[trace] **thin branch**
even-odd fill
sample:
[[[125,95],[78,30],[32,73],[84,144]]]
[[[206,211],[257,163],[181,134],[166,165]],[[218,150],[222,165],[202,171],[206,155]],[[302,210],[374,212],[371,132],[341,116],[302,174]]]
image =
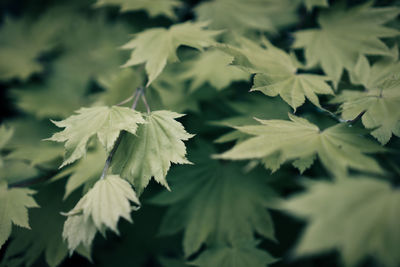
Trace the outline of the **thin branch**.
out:
[[[144,91],[143,91],[141,95],[142,100],[146,108],[148,114],[152,113],[151,112],[150,108],[148,104],[147,100],[145,96]]]
[[[133,108],[133,111],[136,107],[141,94],[142,94],[143,88],[144,87],[140,87],[136,90],[135,95],[135,99],[131,107],[132,110]]]

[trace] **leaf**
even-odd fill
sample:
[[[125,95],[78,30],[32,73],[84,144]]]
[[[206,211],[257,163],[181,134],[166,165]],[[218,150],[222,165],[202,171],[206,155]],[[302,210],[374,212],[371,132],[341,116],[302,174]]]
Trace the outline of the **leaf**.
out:
[[[144,63],[148,78],[147,87],[157,78],[165,67],[168,61],[171,62],[178,61],[176,50],[183,45],[195,48],[200,50],[204,47],[208,47],[214,43],[213,37],[219,33],[219,31],[204,30],[208,23],[196,22],[185,22],[187,23],[175,24],[168,29],[160,28],[153,28],[142,32],[136,35],[133,39],[123,46],[124,49],[133,49],[130,59],[124,64],[124,67],[132,66]]]
[[[89,86],[93,86],[93,82],[101,77],[110,75],[118,71],[120,66],[125,58],[125,52],[115,48],[126,40],[129,32],[123,24],[117,23],[112,24],[107,22],[106,18],[101,16],[97,16],[91,19],[76,18],[70,14],[73,20],[65,25],[65,33],[62,37],[62,52],[51,65],[51,74],[47,79],[40,83],[31,83],[26,86],[19,86],[11,91],[12,96],[16,98],[18,108],[39,118],[66,118],[75,110],[83,106],[87,106],[91,104],[90,98],[88,98],[89,91]]]
[[[131,11],[144,10],[152,17],[157,17],[155,16],[163,15],[172,19],[176,19],[176,16],[174,12],[174,9],[180,6],[182,2],[175,0],[97,0],[94,7],[100,7],[108,5],[116,5],[120,6],[121,10],[119,11],[124,12]]]
[[[296,22],[297,18],[296,13],[297,4],[287,0],[214,0],[212,1],[202,2],[195,8],[195,12],[199,21],[209,21],[212,28],[217,29],[228,29],[234,31],[245,32],[250,30],[259,31],[275,32],[278,28],[286,26]]]
[[[377,173],[382,173],[383,171],[374,159],[363,154],[368,153],[378,152],[383,150],[380,146],[360,136],[362,132],[354,128],[350,128],[345,124],[338,124],[324,130],[320,130],[316,125],[312,124],[305,119],[289,114],[290,121],[280,120],[258,120],[261,125],[255,125],[236,127],[237,130],[252,136],[248,139],[235,145],[231,150],[215,156],[217,158],[235,160],[252,159],[263,159],[269,156],[278,154],[281,163],[289,161],[307,158],[317,155],[325,167],[334,174],[339,175],[346,173],[348,168]],[[299,170],[304,171],[303,166]],[[266,167],[269,168],[268,161]]]
[[[144,121],[140,113],[131,109],[125,107],[111,106],[113,107],[99,106],[101,107],[82,108],[77,111],[78,115],[71,116],[64,120],[56,122],[52,121],[56,126],[65,128],[63,131],[56,133],[50,138],[46,140],[61,142],[65,142],[66,155],[63,163],[60,168],[75,161],[85,155],[88,141],[92,136],[96,135],[101,144],[105,147],[106,151],[110,152],[121,131],[124,130],[132,134],[135,134],[137,129],[137,124],[144,123]]]
[[[27,80],[32,74],[43,71],[43,66],[38,60],[42,54],[51,50],[57,43],[55,40],[56,33],[60,31],[68,17],[64,15],[59,10],[51,9],[38,19],[33,20],[32,18],[25,17],[18,19],[6,17],[0,31],[0,79],[7,80],[15,78],[23,80]]]
[[[64,177],[69,176],[65,188],[64,200],[68,198],[75,190],[84,185],[84,191],[86,191],[98,180],[102,173],[106,159],[106,155],[105,151],[98,146],[94,146],[94,148],[88,151],[85,157],[80,160],[74,164],[68,166],[64,168],[49,180],[53,182],[58,180]]]
[[[399,34],[397,30],[386,27],[382,25],[395,18],[399,13],[399,9],[394,7],[389,7],[375,8],[371,7],[373,2],[371,1],[364,4],[347,9],[342,5],[337,5],[327,10],[323,10],[318,17],[318,22],[321,28],[301,30],[295,33],[295,39],[294,48],[303,48],[305,51],[305,57],[309,65],[313,66],[319,63],[325,73],[333,79],[336,85],[342,75],[343,69],[352,70],[355,66],[357,60],[360,55],[390,55],[389,48],[378,38],[393,37]]]
[[[366,59],[360,58],[358,65],[365,65],[359,69],[363,69],[365,76],[361,76],[361,72],[353,74],[353,78],[363,84],[366,89],[365,91],[355,91],[345,90],[330,102],[335,103],[341,103],[340,110],[342,114],[342,118],[346,120],[353,120],[362,113],[362,122],[365,127],[372,130],[371,134],[384,146],[391,138],[392,134],[400,137],[400,112],[398,108],[400,105],[400,79],[397,77],[393,78],[393,73],[397,73],[400,69],[400,63],[386,60],[378,61],[371,67]]]
[[[315,7],[329,7],[329,3],[328,0],[303,0],[304,3],[308,11],[313,11],[311,10]]]
[[[284,204],[284,209],[289,211],[292,215],[307,219],[308,224],[295,251],[297,256],[303,256],[330,251],[334,249],[340,251],[344,262],[346,266],[355,266],[368,256],[374,257],[385,266],[398,266],[400,262],[400,257],[397,249],[400,244],[400,233],[398,225],[400,197],[400,190],[392,188],[388,182],[368,177],[356,177],[352,178],[342,178],[332,182],[321,181],[315,182],[307,186],[307,191],[293,196]]]
[[[344,103],[339,107],[342,113],[342,117],[347,120],[351,120],[355,118],[363,112],[365,112],[362,116],[362,122],[365,127],[374,130],[370,133],[382,144],[386,144],[390,139],[393,134],[400,137],[400,113],[399,109],[400,103],[400,79],[389,81],[378,89],[373,89],[366,91],[343,91],[335,101]]]
[[[233,245],[239,244],[243,240],[252,239],[255,232],[274,241],[274,229],[271,217],[266,208],[274,206],[278,199],[276,194],[268,186],[265,181],[265,176],[252,172],[245,174],[242,167],[235,164],[220,164],[216,161],[209,159],[211,152],[203,143],[199,151],[194,151],[196,165],[178,167],[172,170],[169,178],[174,186],[172,192],[165,191],[153,198],[151,202],[158,205],[170,205],[164,217],[160,229],[160,235],[172,235],[183,230],[183,247],[185,255],[189,256],[199,250],[202,244],[213,245],[221,243]]]
[[[70,207],[74,199],[71,199],[66,202],[62,202],[61,193],[63,189],[63,185],[59,183],[55,183],[42,186],[40,192],[35,196],[41,208],[30,211],[30,220],[31,230],[20,228],[13,230],[12,238],[6,250],[2,261],[6,266],[31,266],[41,258],[42,254],[48,266],[53,267],[58,266],[66,257],[68,253],[67,245],[63,241],[61,236],[64,222],[64,218],[59,212],[63,209]],[[11,263],[17,259],[21,259],[22,263],[15,265]]]
[[[186,148],[183,142],[194,136],[186,132],[182,124],[174,120],[184,115],[169,111],[162,110],[152,112],[145,117],[146,123],[142,124],[139,128],[136,136],[132,135],[124,135],[118,148],[115,154],[111,165],[113,173],[117,173],[132,183],[139,194],[147,186],[152,176],[159,183],[169,189],[166,177],[168,171],[170,167],[171,163],[182,164],[191,164],[186,158]]]
[[[255,73],[254,83],[251,91],[260,91],[269,96],[273,97],[278,95],[295,110],[305,102],[305,98],[309,99],[316,106],[320,107],[317,94],[333,94],[331,87],[325,82],[330,79],[325,76],[313,74],[298,74],[298,63],[296,59],[282,50],[274,46],[266,39],[262,40],[262,46],[254,42],[244,38],[240,38],[239,41],[242,46],[238,49],[222,49],[230,52],[235,58],[234,64],[242,67],[251,73]]]
[[[206,83],[208,83],[217,89],[222,89],[228,86],[232,82],[242,80],[249,80],[249,75],[235,66],[228,65],[233,62],[233,57],[226,54],[218,50],[213,49],[199,54],[195,59],[185,63],[185,71],[179,77],[185,80],[191,80],[189,91],[194,91],[198,89]]]
[[[208,249],[204,252],[197,258],[190,263],[195,266],[206,267],[212,267],[216,266],[223,267],[240,267],[244,266],[259,267],[265,267],[277,261],[270,254],[265,251],[256,248],[258,241],[250,241],[250,242],[241,244],[238,246],[229,247],[231,246],[221,246],[213,248]]]
[[[35,193],[35,191],[28,189],[17,188],[13,188],[9,189],[6,183],[2,182],[0,184],[0,249],[7,240],[11,233],[12,228],[12,224],[22,227],[30,229],[28,216],[28,212],[27,208],[32,208],[39,207],[31,195]]]
[[[103,179],[97,181],[93,188],[86,193],[72,210],[65,214],[68,218],[64,225],[63,238],[68,241],[68,249],[72,252],[81,244],[89,248],[97,230],[103,233],[106,228],[109,228],[118,234],[117,225],[120,216],[132,223],[130,215],[132,209],[130,202],[140,205],[138,198],[128,182],[115,175],[110,175]]]

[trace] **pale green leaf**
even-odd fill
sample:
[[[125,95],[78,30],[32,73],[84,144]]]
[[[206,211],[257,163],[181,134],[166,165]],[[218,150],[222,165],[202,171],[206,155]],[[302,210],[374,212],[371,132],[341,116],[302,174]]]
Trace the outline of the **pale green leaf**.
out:
[[[286,26],[296,22],[297,19],[296,10],[298,3],[292,3],[295,1],[287,0],[214,0],[200,3],[195,9],[195,12],[199,21],[210,21],[210,27],[217,29],[229,29],[235,31],[244,32],[250,30],[257,30],[271,32],[275,32],[278,28]]]
[[[120,6],[120,11],[123,12],[131,11],[144,10],[152,17],[157,17],[155,16],[163,15],[173,19],[177,18],[174,12],[174,9],[180,6],[181,2],[177,0],[98,0],[95,4],[96,7],[100,7],[108,5],[116,5]]]
[[[346,9],[344,5],[337,5],[327,10],[322,11],[318,17],[318,22],[321,28],[301,30],[295,33],[295,42],[293,46],[296,48],[304,48],[306,61],[311,66],[319,64],[327,75],[329,76],[337,83],[342,75],[343,69],[353,70],[360,55],[390,55],[390,49],[378,38],[393,37],[400,33],[396,30],[382,25],[393,19],[399,14],[399,9],[394,7],[383,7],[375,8],[371,7],[372,1],[365,4]]]
[[[313,74],[301,74],[297,73],[298,69],[298,65],[296,59],[282,50],[274,46],[267,40],[263,38],[262,46],[243,37],[238,40],[242,46],[238,48],[220,47],[234,56],[235,60],[232,64],[240,66],[249,72],[256,74],[253,86],[251,90],[255,90],[260,91],[269,96],[275,96],[280,95],[282,99],[290,105],[294,110],[303,104],[306,98],[310,100],[316,106],[320,107],[317,94],[333,94],[331,87],[326,82],[329,77]]]
[[[396,63],[385,65],[380,62],[375,63],[370,69],[367,61],[364,68],[370,76],[361,79],[367,90],[365,91],[355,91],[345,90],[331,102],[336,103],[341,103],[340,109],[343,119],[348,120],[353,120],[362,113],[362,122],[365,127],[372,130],[371,134],[381,143],[384,145],[391,139],[392,134],[400,137],[400,78],[393,79],[389,78],[400,69],[400,64]],[[381,81],[386,77],[387,78],[385,82]],[[390,70],[394,71],[392,74]]]
[[[163,110],[152,112],[145,117],[146,123],[140,125],[136,135],[124,135],[112,161],[112,171],[131,182],[140,194],[147,185],[152,177],[159,183],[169,189],[166,177],[168,171],[170,167],[171,163],[182,164],[187,164],[191,163],[186,159],[186,148],[183,142],[194,136],[186,132],[182,124],[174,119],[184,116],[174,112]]]
[[[66,155],[62,167],[84,156],[86,152],[88,142],[91,137],[96,135],[101,144],[105,147],[106,151],[110,152],[121,131],[126,131],[132,134],[135,134],[137,129],[137,124],[144,123],[144,121],[140,113],[131,109],[125,107],[111,106],[113,107],[100,106],[102,107],[82,108],[77,111],[78,115],[73,115],[62,121],[54,122],[56,126],[65,128],[63,131],[56,133],[50,138],[48,140],[60,142],[65,142]]]
[[[35,191],[29,189],[15,188],[8,188],[7,184],[3,182],[0,182],[0,249],[7,240],[11,233],[12,228],[12,224],[22,227],[30,229],[28,215],[28,208],[32,208],[39,207],[31,195],[35,193]]]
[[[185,67],[184,71],[179,77],[185,80],[191,80],[189,90],[194,91],[203,85],[208,83],[217,89],[222,89],[228,86],[232,82],[242,80],[249,80],[249,75],[235,66],[228,65],[233,62],[233,57],[218,50],[213,49],[199,54],[195,59],[184,63]]]
[[[140,206],[140,203],[130,184],[116,175],[108,175],[107,177],[96,182],[94,186],[84,195],[72,210],[65,214],[69,218],[65,221],[63,236],[68,242],[68,249],[72,252],[81,244],[89,248],[97,231],[104,232],[108,227],[118,234],[117,224],[120,217],[132,222],[130,213],[133,209],[130,202]]]
[[[191,265],[202,267],[241,267],[245,266],[258,267],[263,267],[268,266],[277,261],[269,253],[256,247],[258,242],[254,241],[249,242],[240,244],[237,246],[219,246],[211,248],[206,250],[198,257],[193,261],[191,261]]]
[[[399,266],[400,258],[398,251],[400,244],[400,230],[398,226],[398,219],[400,215],[400,193],[398,189],[392,188],[388,182],[367,177],[355,177],[353,178],[343,178],[333,182],[325,182],[321,181],[312,183],[308,186],[308,190],[292,197],[285,203],[284,208],[296,216],[307,219],[308,224],[294,252],[299,256],[304,256],[336,250],[340,251],[343,260],[346,266],[355,266],[367,257],[372,256],[385,266]]]
[[[252,239],[255,232],[274,241],[274,229],[271,217],[266,208],[273,207],[278,199],[276,194],[267,184],[264,176],[254,172],[245,173],[242,166],[234,164],[221,164],[209,158],[212,151],[207,151],[207,146],[201,143],[202,149],[193,153],[195,165],[177,167],[172,170],[170,176],[173,187],[172,192],[165,191],[152,199],[152,203],[160,205],[170,205],[163,219],[160,230],[160,234],[167,235],[174,234],[183,230],[183,246],[185,255],[189,256],[198,251],[203,244],[214,245],[219,243],[236,244],[243,240]]]
[[[325,167],[331,172],[338,175],[346,173],[348,168],[378,173],[382,173],[383,171],[374,159],[363,154],[384,151],[380,146],[360,136],[362,132],[345,124],[338,124],[322,131],[315,125],[302,118],[293,115],[289,115],[291,121],[279,120],[258,120],[260,124],[247,126],[236,127],[238,130],[251,136],[251,137],[237,144],[230,150],[221,154],[216,156],[218,158],[236,160],[251,159],[263,159],[275,153],[279,153],[283,162],[307,158],[317,155]],[[310,164],[300,164],[300,166],[298,161],[294,164],[302,170]]]
[[[219,33],[218,31],[204,30],[208,23],[196,22],[185,22],[187,23],[175,24],[168,29],[160,28],[155,28],[144,31],[138,34],[129,42],[122,47],[125,49],[133,50],[130,59],[125,63],[124,67],[132,66],[144,63],[148,78],[147,86],[149,86],[161,73],[168,62],[173,62],[178,60],[176,50],[183,45],[195,48],[200,50],[213,44],[214,42],[213,37]]]

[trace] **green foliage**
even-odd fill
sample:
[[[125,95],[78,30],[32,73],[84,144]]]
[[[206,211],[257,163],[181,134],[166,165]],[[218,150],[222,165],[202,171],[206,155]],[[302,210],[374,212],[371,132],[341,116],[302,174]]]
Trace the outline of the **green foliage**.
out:
[[[142,10],[142,9],[149,13],[150,16],[154,17],[159,15],[163,15],[173,19],[175,19],[174,8],[179,7],[181,3],[177,0],[98,0],[95,5],[96,7],[100,7],[108,5],[116,5],[120,6],[121,12],[133,11]]]
[[[0,1],[0,267],[39,266],[160,266],[171,267],[352,266],[399,266],[400,231],[398,225],[399,212],[400,154],[399,8],[397,1],[283,0],[103,0],[17,1]]]
[[[372,255],[386,266],[397,266],[400,260],[397,247],[400,241],[400,232],[398,226],[400,195],[399,190],[393,188],[389,183],[370,177],[359,177],[349,178],[345,177],[332,182],[321,181],[317,182],[310,182],[307,186],[307,191],[294,196],[284,204],[284,209],[301,218],[305,218],[310,221],[294,253],[301,255],[307,255],[336,249],[340,251],[344,262],[346,266],[354,266],[364,258]]]
[[[123,135],[120,147],[116,152],[112,166],[114,173],[118,173],[133,184],[140,194],[148,184],[152,176],[159,183],[169,189],[166,177],[168,171],[170,167],[171,163],[184,164],[191,164],[186,158],[186,148],[183,141],[187,140],[193,136],[185,131],[182,125],[176,119],[184,115],[168,111],[155,111],[145,115],[145,123],[140,126],[136,135]]]
[[[133,49],[130,59],[123,65],[127,67],[145,63],[145,68],[148,75],[148,81],[146,86],[149,86],[161,73],[168,61],[173,62],[178,60],[176,51],[179,46],[183,45],[195,48],[200,50],[204,47],[208,47],[214,43],[213,37],[219,33],[218,31],[204,30],[208,23],[199,23],[185,22],[187,23],[177,24],[172,26],[168,29],[158,28],[150,29],[136,35],[136,37],[122,47],[125,49]]]
[[[276,261],[273,257],[266,252],[262,250],[254,248],[257,242],[251,242],[247,243],[244,243],[237,247],[217,247],[211,250],[205,252],[194,261],[191,263],[195,266],[205,267],[208,266],[235,267],[245,266],[264,267]]]
[[[96,135],[101,144],[103,145],[107,152],[110,152],[121,131],[124,130],[132,134],[135,134],[138,126],[136,125],[145,122],[140,113],[129,108],[113,106],[114,107],[104,107],[82,108],[77,111],[78,115],[73,115],[64,120],[56,122],[53,122],[56,126],[65,128],[63,131],[55,134],[49,139],[50,141],[65,142],[66,155],[62,167],[75,161],[83,156],[86,152],[87,143],[92,136]]]
[[[382,169],[374,159],[363,154],[384,151],[381,147],[370,141],[358,135],[363,132],[347,126],[343,124],[336,125],[324,130],[320,130],[317,126],[302,118],[289,114],[290,121],[278,120],[258,120],[260,125],[254,125],[235,127],[240,131],[251,136],[228,151],[216,156],[217,158],[238,160],[245,159],[260,159],[266,167],[275,171],[283,163],[287,161],[293,161],[294,166],[303,171],[311,166],[317,154],[324,166],[332,173],[342,175],[346,173],[348,168],[357,169],[361,171],[368,171],[377,173],[381,173]]]
[[[165,216],[160,229],[161,234],[173,234],[184,229],[183,246],[184,252],[188,256],[196,252],[203,243],[210,245],[223,243],[231,245],[236,245],[244,240],[253,240],[254,231],[267,238],[275,240],[273,226],[270,215],[265,208],[275,206],[276,194],[268,187],[263,178],[255,173],[247,174],[246,180],[242,178],[245,174],[238,165],[223,166],[208,158],[210,154],[208,150],[198,152],[193,154],[198,159],[193,166],[181,167],[171,174],[171,180],[174,186],[172,192],[164,192],[154,198],[151,202],[161,205],[171,205]],[[236,209],[242,210],[237,214]]]
[[[343,5],[337,5],[328,10],[321,12],[318,18],[320,29],[308,29],[295,32],[295,39],[294,48],[304,48],[308,66],[313,66],[319,64],[327,75],[329,76],[337,83],[341,76],[344,68],[352,71],[360,55],[390,55],[389,48],[378,38],[393,37],[400,33],[396,30],[382,25],[396,17],[399,13],[399,9],[394,7],[382,8],[372,8],[372,1],[365,4],[348,9]]]
[[[31,195],[35,193],[35,191],[28,189],[15,188],[8,189],[6,183],[2,182],[0,184],[0,223],[1,227],[0,234],[0,249],[8,238],[11,233],[12,224],[29,229],[30,228],[28,220],[28,212],[27,208],[32,208],[39,207]]]
[[[115,175],[110,175],[99,181],[83,196],[72,210],[64,214],[69,217],[64,224],[63,236],[68,242],[68,248],[71,252],[77,248],[80,244],[84,245],[89,250],[94,238],[96,231],[104,232],[108,228],[118,233],[117,224],[120,217],[132,222],[130,215],[132,209],[130,201],[140,206],[140,204],[136,194],[130,186],[128,182]]]

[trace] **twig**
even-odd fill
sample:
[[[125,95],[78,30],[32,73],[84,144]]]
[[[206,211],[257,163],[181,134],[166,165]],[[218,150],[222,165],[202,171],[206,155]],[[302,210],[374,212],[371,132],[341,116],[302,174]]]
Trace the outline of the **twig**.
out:
[[[141,95],[142,100],[146,108],[148,114],[152,113],[151,112],[150,108],[148,104],[147,100],[145,96],[144,91],[143,91]]]

